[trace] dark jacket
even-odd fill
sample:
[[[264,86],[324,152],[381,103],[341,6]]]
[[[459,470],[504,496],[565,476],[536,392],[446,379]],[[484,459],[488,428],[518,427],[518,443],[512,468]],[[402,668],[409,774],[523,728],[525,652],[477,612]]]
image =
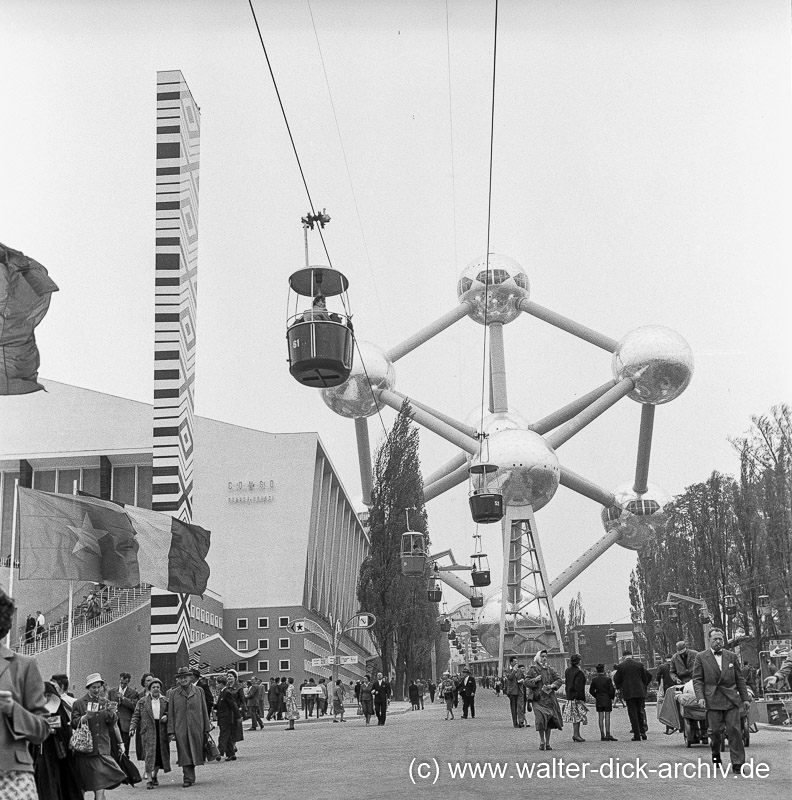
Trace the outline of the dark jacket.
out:
[[[238,698],[234,689],[224,688],[219,694],[215,708],[218,725],[224,728],[234,726],[237,721],[241,719],[241,714],[238,703]]]
[[[392,690],[389,682],[383,679],[382,681],[373,680],[372,687],[372,696],[375,704],[378,703],[386,703],[388,698],[391,696]]]
[[[661,695],[664,695],[668,688],[669,688],[675,684],[671,676],[670,669],[671,671],[671,666],[670,662],[665,662],[659,666],[657,670],[657,679]]]
[[[651,681],[651,676],[642,663],[628,657],[623,660],[617,667],[613,680],[616,687],[621,690],[622,697],[625,701],[633,699],[641,699],[646,697],[648,685]]]
[[[118,687],[109,689],[107,695],[109,701],[118,702],[118,721],[120,730],[126,733],[129,729],[132,716],[140,698],[139,692],[130,686],[127,686],[123,696],[120,695]]]
[[[697,652],[688,648],[685,650],[677,653],[672,657],[670,669],[671,676],[678,682],[683,684],[692,678],[693,668]]]
[[[462,696],[470,698],[475,696],[476,692],[476,680],[471,674],[462,678],[458,685],[458,691]]]
[[[693,686],[697,699],[705,699],[707,709],[724,710],[740,706],[741,702],[749,700],[745,679],[742,673],[738,659],[732,651],[721,650],[722,665],[720,669],[711,650],[707,649],[697,654],[693,669]]]
[[[597,673],[592,679],[589,686],[589,692],[595,700],[597,710],[610,710],[612,707],[612,702],[615,697],[616,691],[612,680],[609,675],[602,673]]]
[[[567,700],[576,700],[585,701],[586,697],[586,677],[584,672],[577,666],[569,666],[565,672],[565,691]]]
[[[280,684],[272,680],[269,685],[267,692],[267,697],[268,701],[271,706],[277,707],[280,701],[280,692],[279,688]]]

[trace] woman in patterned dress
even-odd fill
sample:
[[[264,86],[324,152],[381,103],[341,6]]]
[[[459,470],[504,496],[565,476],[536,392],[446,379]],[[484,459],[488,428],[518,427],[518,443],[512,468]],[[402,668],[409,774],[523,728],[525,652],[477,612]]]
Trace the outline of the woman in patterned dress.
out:
[[[294,721],[300,718],[300,707],[297,698],[297,694],[294,687],[294,677],[289,677],[285,699],[286,707],[286,713],[285,718],[289,721],[289,725],[285,730],[295,730]]]

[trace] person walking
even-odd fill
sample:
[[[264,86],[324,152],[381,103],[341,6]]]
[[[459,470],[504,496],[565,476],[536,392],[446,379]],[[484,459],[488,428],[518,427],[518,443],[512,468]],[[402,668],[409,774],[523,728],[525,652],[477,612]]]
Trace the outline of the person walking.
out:
[[[463,706],[462,718],[467,720],[469,712],[471,719],[475,717],[475,708],[476,680],[470,673],[470,669],[466,668],[462,672],[462,678],[459,684],[459,692],[462,696]]]
[[[409,701],[411,705],[411,710],[419,710],[419,691],[416,682],[412,680],[408,689],[408,693]]]
[[[28,747],[41,744],[50,734],[51,729],[44,717],[47,713],[44,694],[44,686],[38,666],[34,658],[14,652],[5,646],[5,638],[12,629],[15,602],[0,588],[0,797],[10,797],[22,800],[36,800],[37,796],[33,762]]]
[[[439,688],[439,695],[445,700],[446,706],[446,721],[450,719],[454,720],[454,714],[453,712],[454,704],[455,685],[449,671],[443,673],[441,684]]]
[[[191,679],[194,686],[203,692],[208,714],[211,720],[213,706],[214,708],[214,697],[208,683],[207,679],[201,675],[200,671],[196,666],[191,669]]]
[[[624,651],[622,662],[617,666],[613,681],[616,688],[620,690],[627,707],[628,715],[631,723],[632,741],[641,741],[647,739],[647,729],[645,721],[645,700],[647,693],[647,687],[651,680],[651,676],[642,663],[633,659],[631,651]]]
[[[92,741],[92,750],[88,753],[77,753],[75,764],[80,783],[85,791],[93,791],[95,800],[105,800],[105,789],[113,789],[120,785],[127,777],[112,757],[111,752],[111,734],[115,736],[115,725],[117,721],[117,713],[101,695],[105,684],[99,673],[90,673],[86,679],[86,694],[72,705],[72,728],[86,726],[90,730]]]
[[[724,649],[725,636],[721,629],[712,628],[709,633],[709,648],[697,654],[693,668],[692,678],[695,694],[701,707],[706,708],[708,730],[713,763],[721,764],[721,743],[724,730],[728,739],[732,769],[735,774],[740,774],[745,760],[745,752],[741,729],[741,711],[747,714],[750,706],[750,698],[737,656],[731,651]]]
[[[158,774],[161,769],[166,773],[171,771],[170,756],[170,745],[167,732],[168,698],[162,694],[162,682],[155,676],[149,684],[149,692],[137,704],[130,721],[129,734],[133,736],[140,730],[144,754],[145,772],[148,777],[147,789],[153,789],[159,785]]]
[[[426,692],[426,685],[425,681],[421,677],[417,682],[419,698],[420,710],[424,710],[424,700]]]
[[[204,744],[211,727],[203,692],[193,684],[189,667],[185,666],[178,669],[176,675],[177,687],[169,693],[169,712],[167,716],[167,730],[170,741],[175,741],[177,752],[177,764],[183,769],[183,784],[185,788],[193,785],[196,780],[195,767],[204,764]]]
[[[270,721],[278,715],[280,700],[279,681],[275,676],[271,676],[267,690],[268,712],[267,710],[266,721]]]
[[[524,680],[525,685],[533,690],[533,707],[536,729],[539,734],[540,741],[539,750],[552,750],[550,743],[550,736],[553,729],[563,730],[563,721],[556,694],[563,682],[556,671],[548,664],[547,655],[547,649],[542,649],[535,655],[534,662],[530,668]]]
[[[131,674],[123,671],[119,676],[119,683],[117,688],[108,689],[108,701],[118,703],[118,724],[125,747],[126,753],[130,755],[130,723],[140,696],[137,690],[130,686]]]
[[[374,709],[378,722],[378,726],[384,726],[386,721],[387,709],[392,690],[389,681],[384,677],[382,672],[378,672],[376,680],[373,682],[371,692],[373,697]]]
[[[595,707],[598,714],[598,720],[601,737],[601,741],[617,741],[611,734],[610,725],[611,713],[613,709],[613,703],[616,693],[615,687],[609,674],[605,674],[605,665],[601,663],[596,666],[596,675],[592,678],[589,688],[589,692],[595,700]]]
[[[318,682],[318,687],[320,691],[319,695],[317,697],[317,717],[325,716],[327,714],[329,694],[328,691],[328,686],[325,678],[320,678]]]
[[[215,710],[219,729],[218,748],[221,756],[225,756],[226,761],[236,761],[236,751],[235,738],[237,723],[241,721],[241,715],[236,694],[236,690],[233,685],[229,686],[228,677],[219,676],[217,680],[222,687],[217,699]]]
[[[254,731],[258,729],[263,729],[263,723],[259,714],[259,706],[261,690],[259,679],[254,677],[246,694],[246,703],[248,714],[251,719],[251,726],[248,731]]]
[[[281,679],[279,686],[279,705],[277,717],[278,720],[282,720],[286,712],[286,697],[288,686],[287,677],[283,676]]]
[[[370,720],[374,713],[373,686],[370,675],[366,674],[359,687],[359,700],[363,716],[364,716],[366,725],[370,725]]]
[[[518,715],[519,700],[521,693],[521,686],[520,682],[524,677],[519,674],[516,656],[512,656],[509,660],[509,666],[505,674],[505,688],[504,692],[509,699],[511,715],[514,727],[520,727]]]
[[[336,684],[333,690],[333,722],[339,722],[336,718],[340,713],[340,721],[342,722],[346,721],[344,718],[345,709],[344,705],[345,693],[345,689],[341,679],[337,679]]]
[[[294,685],[294,678],[289,676],[285,696],[285,717],[289,724],[286,730],[291,731],[295,730],[294,724],[300,717],[300,708],[299,703]]]
[[[697,651],[688,648],[685,640],[681,640],[676,643],[676,652],[672,658],[669,669],[671,677],[675,684],[682,685],[691,679]]]
[[[429,693],[430,698],[430,702],[433,704],[435,701],[435,696],[437,687],[433,680],[430,679],[427,684],[427,689]]]
[[[580,667],[581,655],[573,654],[570,658],[570,665],[565,672],[565,686],[566,702],[564,710],[564,721],[571,722],[573,726],[573,735],[572,740],[577,743],[586,741],[580,734],[580,724],[587,724],[587,707],[585,702],[586,694],[586,676]]]

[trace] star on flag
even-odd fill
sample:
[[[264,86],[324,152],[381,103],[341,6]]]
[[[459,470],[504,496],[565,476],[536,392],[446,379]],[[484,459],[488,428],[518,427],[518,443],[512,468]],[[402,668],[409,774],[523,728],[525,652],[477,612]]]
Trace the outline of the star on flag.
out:
[[[73,532],[77,538],[77,540],[72,551],[75,556],[85,550],[101,559],[102,555],[99,543],[99,539],[107,535],[107,531],[93,528],[89,515],[86,513],[80,528],[70,525],[67,526],[69,530]]]

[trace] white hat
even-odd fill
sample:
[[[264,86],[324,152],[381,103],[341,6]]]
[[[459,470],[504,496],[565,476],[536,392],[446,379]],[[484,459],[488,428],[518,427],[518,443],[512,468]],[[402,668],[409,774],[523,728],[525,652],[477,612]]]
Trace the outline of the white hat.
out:
[[[90,673],[86,678],[85,686],[87,688],[92,684],[97,682],[104,683],[100,673]]]

